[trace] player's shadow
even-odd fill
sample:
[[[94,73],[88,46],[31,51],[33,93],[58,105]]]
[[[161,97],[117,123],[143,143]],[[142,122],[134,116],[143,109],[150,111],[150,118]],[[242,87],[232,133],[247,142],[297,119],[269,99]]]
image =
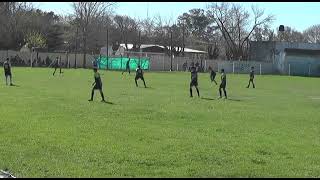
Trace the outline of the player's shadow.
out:
[[[142,86],[138,86],[138,88],[149,89],[155,89],[152,87],[147,87],[149,86],[146,87]]]
[[[201,99],[208,100],[214,100],[216,99],[210,98],[201,97]]]
[[[116,105],[112,102],[109,102],[107,101],[102,103],[113,105]]]
[[[115,105],[113,102],[105,101],[106,102],[100,101],[101,103],[106,104]],[[88,102],[92,102],[94,101],[90,101]]]
[[[228,98],[227,100],[240,102],[241,101],[243,100],[237,99],[232,99]]]
[[[17,87],[21,87],[20,86],[16,84],[13,84],[9,86]]]

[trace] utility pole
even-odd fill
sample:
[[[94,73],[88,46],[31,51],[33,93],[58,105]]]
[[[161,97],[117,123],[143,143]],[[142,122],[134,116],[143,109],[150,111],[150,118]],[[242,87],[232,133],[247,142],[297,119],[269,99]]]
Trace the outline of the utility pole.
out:
[[[171,49],[170,54],[170,60],[171,62],[170,71],[172,71],[172,59],[173,61],[172,57],[173,59],[172,54],[173,56],[172,51],[173,47],[172,46],[172,28],[170,28],[170,45],[171,43],[170,51]]]
[[[183,37],[182,35],[183,39],[182,49],[183,47],[182,51],[182,55],[184,58],[184,51],[185,45],[184,41],[185,31],[185,25],[183,21]]]
[[[109,29],[107,26],[107,70],[108,68],[108,58],[109,52],[108,54],[109,47],[108,43],[109,45]]]
[[[76,31],[75,45],[75,57],[74,68],[76,69],[77,55],[77,46],[78,32],[78,25]]]
[[[141,31],[139,31],[139,64],[141,67],[141,58],[140,60],[141,56]]]

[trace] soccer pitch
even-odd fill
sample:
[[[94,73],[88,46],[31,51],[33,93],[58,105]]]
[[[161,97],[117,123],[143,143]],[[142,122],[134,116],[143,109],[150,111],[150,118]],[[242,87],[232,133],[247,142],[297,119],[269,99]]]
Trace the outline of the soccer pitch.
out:
[[[218,99],[218,86],[210,82],[208,73],[200,73],[198,79],[201,98],[197,97],[193,88],[193,98],[189,97],[190,72],[145,72],[145,78],[148,88],[144,88],[142,81],[138,81],[140,87],[135,87],[134,73],[121,75],[121,72],[100,71],[103,84],[103,91],[107,101],[112,103],[102,103],[99,92],[95,92],[94,102],[89,102],[94,71],[81,69],[64,70],[64,74],[52,76],[53,69],[37,68],[13,68],[13,83],[19,85],[15,87],[6,86],[3,75],[0,90],[1,103],[0,110],[0,132],[1,136],[0,155],[0,169],[7,169],[18,177],[320,177],[320,78],[314,78],[279,76],[255,76],[256,89],[247,89],[249,76],[227,74],[227,84],[228,100]],[[220,73],[215,79],[220,83]]]

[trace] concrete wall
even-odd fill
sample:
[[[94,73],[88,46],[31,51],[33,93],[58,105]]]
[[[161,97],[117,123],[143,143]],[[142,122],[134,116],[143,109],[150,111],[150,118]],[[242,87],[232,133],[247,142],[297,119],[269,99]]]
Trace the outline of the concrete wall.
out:
[[[266,62],[273,62],[275,57],[275,52],[276,42],[250,42],[249,58],[251,61]]]
[[[58,57],[61,57],[61,62],[67,67],[69,61],[70,66],[73,67],[74,67],[74,63],[76,58],[77,61],[76,66],[79,68],[83,66],[83,61],[84,59],[83,54],[77,54],[75,58],[75,55],[75,53],[67,53],[69,54],[63,53],[45,53],[39,52],[38,55],[39,59],[41,59],[41,61],[45,60],[48,56],[51,60],[55,60],[57,56]],[[14,57],[17,55],[28,65],[26,66],[30,66],[31,53],[29,52],[23,52],[8,50],[9,51],[1,50],[0,51],[0,61],[1,63],[4,62],[7,57]],[[92,66],[92,62],[95,58],[95,56],[90,54],[87,54],[86,57],[86,67],[90,67]],[[37,54],[38,53],[33,53],[32,55],[32,59],[36,60]]]

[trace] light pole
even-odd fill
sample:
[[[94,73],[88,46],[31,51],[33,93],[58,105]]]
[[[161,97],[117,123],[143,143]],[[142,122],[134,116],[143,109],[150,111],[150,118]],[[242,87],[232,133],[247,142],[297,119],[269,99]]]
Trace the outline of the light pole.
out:
[[[140,60],[141,56],[141,52],[142,54],[141,49],[141,31],[139,31],[139,64],[141,67],[141,58]]]
[[[106,69],[108,69],[108,58],[109,52],[108,54],[109,47],[108,43],[109,45],[109,29],[107,26],[107,65]]]
[[[173,59],[172,54],[172,48],[173,50],[172,43],[172,26],[170,29],[170,45],[171,43],[170,50],[170,60],[171,64],[170,67],[170,71],[172,71],[172,57]]]
[[[185,44],[184,40],[185,34],[185,21],[183,21],[183,37],[182,35],[183,40],[182,49],[183,47],[182,51],[182,55],[184,58],[184,52]]]
[[[78,44],[77,46],[78,32],[78,24],[77,27],[76,32],[75,45],[75,59],[74,66],[75,70],[76,68],[77,64],[76,66],[77,56],[77,48]]]

